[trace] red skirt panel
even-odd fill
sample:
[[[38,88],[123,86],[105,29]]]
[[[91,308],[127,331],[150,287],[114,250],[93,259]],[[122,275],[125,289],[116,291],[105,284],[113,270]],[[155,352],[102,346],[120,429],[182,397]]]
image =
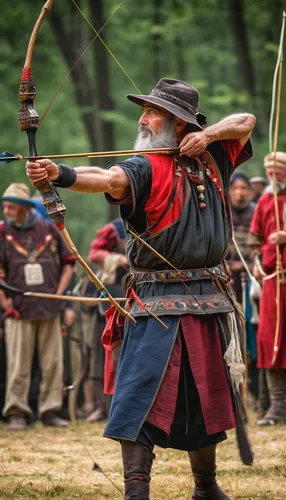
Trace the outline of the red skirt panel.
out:
[[[206,431],[208,435],[227,430],[237,426],[231,387],[228,377],[223,357],[218,326],[215,316],[201,317],[190,315],[181,317],[181,326],[188,353],[190,365],[199,395]],[[178,392],[180,370],[181,364],[182,348],[180,336],[178,334],[164,378],[154,403],[146,420],[161,429],[169,435],[172,422],[174,417]]]
[[[272,278],[264,281],[260,303],[260,316],[259,321],[257,342],[258,356],[257,366],[260,368],[275,369],[286,369],[286,284],[281,284],[280,289],[280,322],[278,344],[279,348],[275,364],[272,364],[274,349],[274,344],[276,324],[277,315],[276,306],[276,278]]]

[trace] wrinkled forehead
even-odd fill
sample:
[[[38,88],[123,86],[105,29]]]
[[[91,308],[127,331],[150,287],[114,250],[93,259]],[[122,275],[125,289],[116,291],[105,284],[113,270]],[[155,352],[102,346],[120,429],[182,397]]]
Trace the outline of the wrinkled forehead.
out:
[[[231,190],[242,189],[247,190],[251,190],[251,186],[244,180],[240,178],[239,178],[235,180],[234,180],[229,189],[231,192]]]
[[[285,175],[286,177],[286,168],[281,167],[277,166],[276,167],[276,172],[282,175]],[[266,166],[265,169],[267,174],[270,173],[274,172],[274,165],[270,165],[272,166]]]
[[[174,116],[172,117],[176,116],[174,115],[167,110],[162,107],[152,103],[145,101],[144,101],[142,105],[142,110],[145,112],[149,110],[154,110],[161,114],[165,116]]]

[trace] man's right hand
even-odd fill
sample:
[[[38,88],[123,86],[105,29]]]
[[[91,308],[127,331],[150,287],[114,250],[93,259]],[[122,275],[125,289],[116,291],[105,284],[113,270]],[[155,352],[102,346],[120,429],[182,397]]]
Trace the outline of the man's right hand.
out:
[[[59,176],[59,169],[57,165],[48,159],[43,159],[41,160],[37,160],[36,162],[28,161],[26,165],[27,176],[28,176],[30,180],[33,184],[42,179],[47,178],[51,181],[56,181]]]
[[[16,309],[12,308],[7,310],[6,310],[3,315],[4,320],[5,319],[10,318],[16,319],[20,319],[20,314]]]

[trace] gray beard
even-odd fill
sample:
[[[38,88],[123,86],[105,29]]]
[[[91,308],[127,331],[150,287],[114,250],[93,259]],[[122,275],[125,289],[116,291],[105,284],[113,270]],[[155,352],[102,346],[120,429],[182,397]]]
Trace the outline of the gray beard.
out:
[[[284,192],[285,192],[286,188],[286,184],[278,181],[276,181],[276,186],[277,192],[278,194]],[[274,192],[274,184],[272,180],[270,180],[268,185],[263,192],[264,193],[262,194],[267,193],[273,194]]]
[[[176,125],[172,116],[170,120],[169,118],[163,127],[156,136],[150,126],[140,125],[138,129],[139,132],[135,141],[134,146],[134,150],[141,150],[157,148],[171,148],[177,146]]]

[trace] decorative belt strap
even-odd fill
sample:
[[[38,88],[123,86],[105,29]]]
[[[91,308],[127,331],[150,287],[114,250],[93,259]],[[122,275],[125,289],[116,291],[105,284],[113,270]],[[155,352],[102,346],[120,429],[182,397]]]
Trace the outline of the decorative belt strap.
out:
[[[133,303],[129,312],[135,317],[148,316],[146,309],[159,316],[172,315],[183,315],[187,314],[200,315],[205,315],[232,312],[234,311],[233,305],[227,296],[221,293],[209,295],[197,295],[193,297],[186,295],[179,296],[173,295],[169,295],[158,297],[140,298],[141,301],[144,307],[143,311],[136,302]]]
[[[174,282],[189,281],[208,280],[219,277],[225,281],[229,281],[228,277],[222,265],[219,265],[214,267],[197,269],[184,270],[174,271],[176,270],[148,271],[137,269],[131,269],[128,274],[136,279],[136,283],[138,284],[141,282]]]

